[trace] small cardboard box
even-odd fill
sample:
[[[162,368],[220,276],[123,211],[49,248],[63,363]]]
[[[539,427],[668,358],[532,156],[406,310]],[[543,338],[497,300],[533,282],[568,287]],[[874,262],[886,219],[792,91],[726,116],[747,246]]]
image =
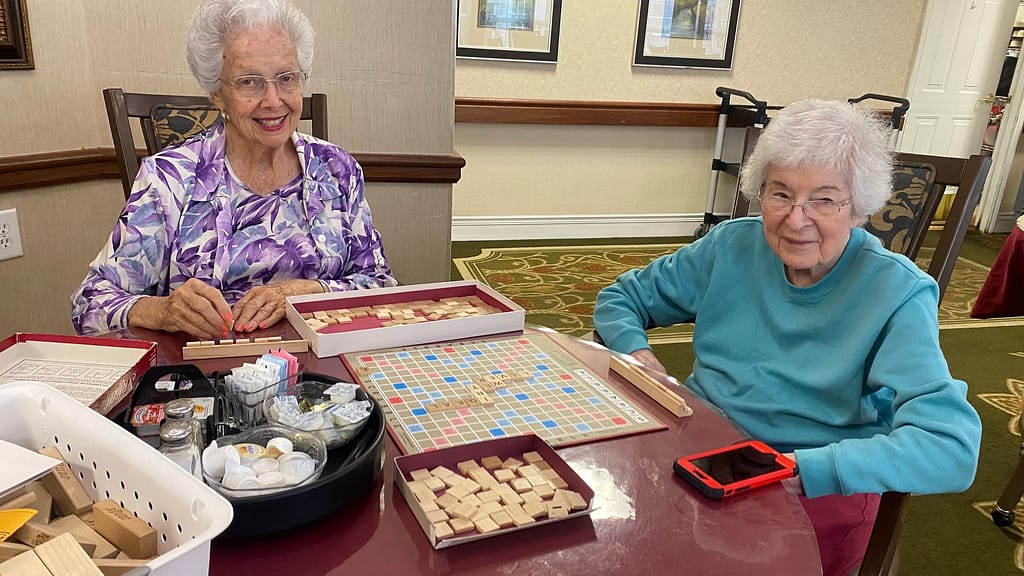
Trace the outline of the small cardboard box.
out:
[[[525,311],[513,302],[487,286],[476,281],[447,282],[289,297],[287,301],[287,318],[302,338],[308,340],[315,354],[319,358],[345,353],[414,345],[522,331],[525,323]],[[357,318],[350,323],[331,325],[319,332],[313,330],[302,317],[303,313],[428,301],[439,301],[449,298],[463,298],[475,296],[500,312],[461,318],[450,318],[396,326],[382,326],[376,317]]]
[[[16,333],[0,342],[0,384],[21,381],[41,382],[50,385],[103,415],[111,416],[124,406],[144,373],[157,362],[156,343],[145,341],[107,338],[30,333]]]
[[[434,549],[440,549],[587,515],[593,510],[594,492],[578,474],[546,443],[535,434],[517,436],[462,445],[444,449],[397,457],[394,461],[394,478],[399,489]],[[542,519],[522,526],[512,526],[484,534],[475,530],[443,539],[437,539],[431,524],[416,498],[409,484],[411,471],[423,469],[432,470],[439,465],[457,472],[457,463],[469,460],[481,461],[485,457],[496,456],[504,461],[510,457],[522,460],[522,454],[533,451],[539,454],[543,459],[568,485],[567,489],[578,493],[586,501],[586,508],[570,512],[566,517]]]

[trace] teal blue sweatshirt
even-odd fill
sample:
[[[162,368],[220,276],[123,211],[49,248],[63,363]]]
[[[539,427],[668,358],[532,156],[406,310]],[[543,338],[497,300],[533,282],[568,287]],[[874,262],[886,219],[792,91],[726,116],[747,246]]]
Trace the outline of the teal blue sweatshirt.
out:
[[[744,218],[721,223],[699,241],[658,259],[645,268],[629,271],[599,293],[594,316],[595,327],[610,349],[626,353],[649,347],[644,327],[666,326],[695,319],[693,344],[696,360],[685,385],[727,414],[749,434],[783,452],[795,452],[805,493],[810,497],[832,494],[877,493],[888,491],[931,493],[963,491],[972,483],[978,460],[981,426],[978,415],[966,400],[966,383],[952,378],[938,342],[938,286],[910,260],[883,248],[878,239],[856,227],[839,261],[820,282],[805,288],[788,283],[782,262],[765,241],[761,218]]]

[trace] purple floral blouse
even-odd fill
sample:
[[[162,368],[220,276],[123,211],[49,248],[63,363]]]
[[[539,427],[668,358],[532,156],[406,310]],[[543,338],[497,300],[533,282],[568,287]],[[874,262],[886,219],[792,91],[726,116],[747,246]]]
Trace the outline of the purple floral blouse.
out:
[[[254,286],[295,278],[320,280],[332,291],[396,285],[365,199],[362,169],[351,155],[333,144],[297,132],[291,137],[302,165],[302,176],[265,197],[256,196],[234,177],[226,160],[224,128],[219,124],[206,133],[144,159],[129,199],[104,247],[90,265],[87,275],[72,297],[72,322],[78,334],[95,334],[127,328],[128,312],[137,300],[149,296],[166,296],[190,278],[198,278],[221,291],[231,306]]]

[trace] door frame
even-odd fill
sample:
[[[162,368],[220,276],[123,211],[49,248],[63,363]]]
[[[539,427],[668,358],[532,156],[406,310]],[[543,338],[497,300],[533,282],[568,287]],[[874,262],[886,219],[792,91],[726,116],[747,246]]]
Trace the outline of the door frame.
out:
[[[983,190],[978,210],[980,217],[978,227],[983,233],[1006,232],[1012,229],[1017,215],[1011,213],[1001,214],[1000,211],[1006,191],[1006,185],[1016,154],[1017,147],[1024,124],[1024,80],[1021,75],[1024,70],[1024,54],[1019,54],[1009,94],[1010,99],[1003,111],[1003,115],[993,148],[992,158],[993,163]]]

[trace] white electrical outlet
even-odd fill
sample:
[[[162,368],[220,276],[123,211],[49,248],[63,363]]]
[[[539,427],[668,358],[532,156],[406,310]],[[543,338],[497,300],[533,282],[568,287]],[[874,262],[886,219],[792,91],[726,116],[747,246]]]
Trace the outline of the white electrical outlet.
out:
[[[0,260],[4,260],[23,256],[23,252],[17,216],[16,209],[0,210]]]

